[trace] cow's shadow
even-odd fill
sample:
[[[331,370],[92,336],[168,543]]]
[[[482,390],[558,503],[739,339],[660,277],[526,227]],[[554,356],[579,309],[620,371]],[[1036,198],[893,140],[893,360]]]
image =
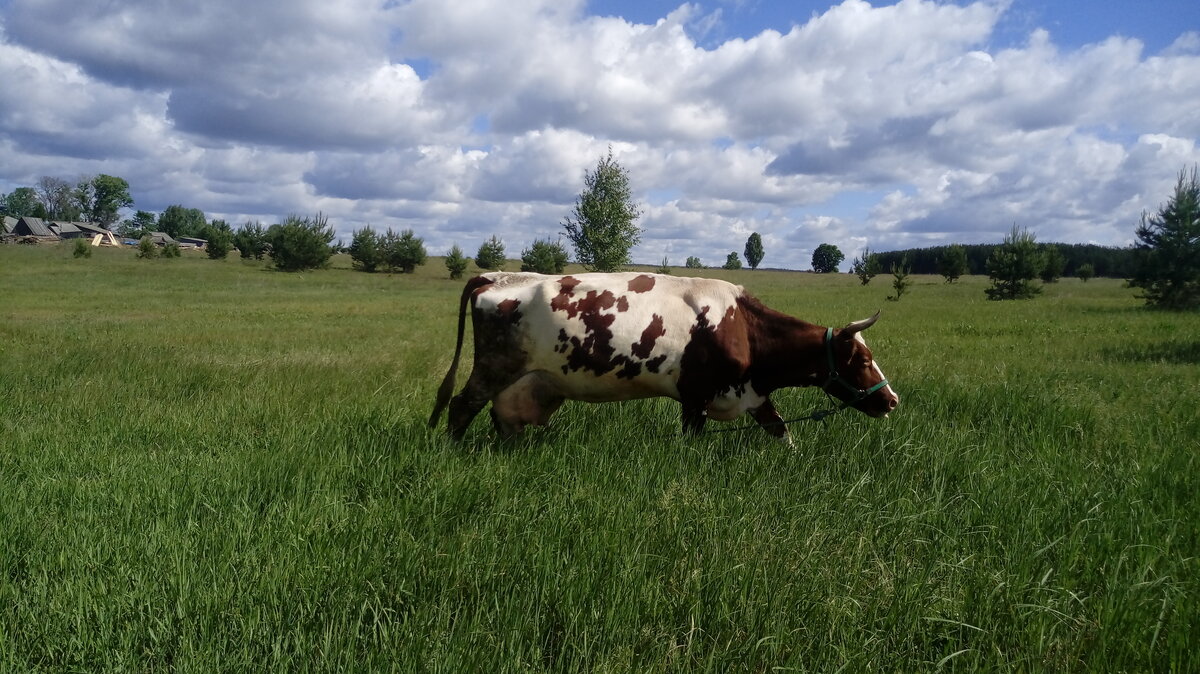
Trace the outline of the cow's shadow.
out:
[[[1122,362],[1139,363],[1149,362],[1153,363],[1178,364],[1200,364],[1200,340],[1181,341],[1171,340],[1151,343],[1131,344],[1103,348],[1101,352],[1106,358]]]

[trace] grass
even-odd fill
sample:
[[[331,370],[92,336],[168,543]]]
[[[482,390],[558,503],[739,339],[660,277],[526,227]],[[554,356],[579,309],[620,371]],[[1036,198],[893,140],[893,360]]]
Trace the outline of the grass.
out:
[[[838,325],[885,310],[866,337],[903,400],[897,413],[881,421],[849,413],[794,428],[796,449],[784,449],[756,430],[682,439],[673,401],[565,406],[549,427],[500,446],[481,415],[461,447],[423,426],[452,353],[459,282],[448,281],[438,259],[409,276],[367,275],[343,268],[289,275],[237,260],[135,260],[131,251],[100,249],[89,259],[73,259],[68,247],[0,247],[0,669],[12,671],[866,671],[1194,671],[1200,598],[1197,380],[1200,376],[1200,316],[1149,311],[1118,281],[1065,279],[1032,301],[987,302],[981,277],[950,285],[922,276],[899,303],[885,302],[887,283],[795,273],[703,271],[744,284],[769,305],[818,323]],[[777,396],[786,417],[821,406],[821,395],[805,389]]]

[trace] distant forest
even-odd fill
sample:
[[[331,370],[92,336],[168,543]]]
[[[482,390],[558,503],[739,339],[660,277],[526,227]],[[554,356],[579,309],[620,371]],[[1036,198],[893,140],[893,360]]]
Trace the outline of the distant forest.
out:
[[[1049,243],[1044,245],[1057,247],[1066,261],[1063,276],[1074,276],[1079,266],[1088,263],[1093,265],[1095,275],[1102,277],[1131,278],[1135,268],[1135,251],[1132,247],[1120,248],[1086,244]],[[906,257],[913,274],[937,274],[939,260],[949,246],[932,247],[875,253],[879,258],[881,271],[885,273],[891,269],[891,265]],[[970,274],[987,275],[986,261],[992,252],[999,244],[961,244],[966,253]]]

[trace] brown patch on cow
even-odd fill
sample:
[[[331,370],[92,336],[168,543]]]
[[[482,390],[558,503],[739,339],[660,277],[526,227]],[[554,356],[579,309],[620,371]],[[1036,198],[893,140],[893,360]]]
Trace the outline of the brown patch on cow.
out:
[[[628,283],[628,289],[630,292],[641,293],[647,292],[654,288],[656,280],[653,276],[643,274],[631,279]]]
[[[663,317],[657,314],[653,314],[651,322],[643,331],[639,341],[631,345],[631,354],[642,359],[648,359],[658,338],[666,334],[663,325]]]
[[[517,311],[517,307],[521,304],[520,300],[510,298],[502,301],[497,306],[497,316],[513,325],[518,324],[522,316],[521,312]]]
[[[629,305],[628,300],[626,296],[622,295],[622,296],[618,298],[616,306],[618,312],[624,312],[628,311]]]
[[[658,373],[661,366],[665,361],[667,357],[667,354],[662,354],[655,358],[645,361],[645,365],[647,370],[652,373]],[[671,374],[671,370],[666,374]]]
[[[748,381],[751,356],[747,335],[747,324],[736,305],[728,308],[717,325],[713,325],[708,316],[711,306],[705,306],[697,313],[696,322],[692,325],[690,339],[680,359],[681,369],[678,385],[682,401],[692,401],[685,404],[685,409],[691,409],[694,417],[696,407],[700,409],[722,391],[744,385]]]
[[[552,298],[550,304],[551,311],[569,311],[575,287],[581,283],[580,279],[570,276],[566,276],[559,279],[560,293]]]

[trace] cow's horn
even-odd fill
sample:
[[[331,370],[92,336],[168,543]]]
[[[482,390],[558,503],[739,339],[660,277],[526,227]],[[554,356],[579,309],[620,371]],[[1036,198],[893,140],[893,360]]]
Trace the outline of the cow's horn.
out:
[[[869,318],[853,322],[844,327],[841,334],[848,335],[852,335],[862,331],[872,326],[879,318],[880,312],[877,310],[875,314]]]

